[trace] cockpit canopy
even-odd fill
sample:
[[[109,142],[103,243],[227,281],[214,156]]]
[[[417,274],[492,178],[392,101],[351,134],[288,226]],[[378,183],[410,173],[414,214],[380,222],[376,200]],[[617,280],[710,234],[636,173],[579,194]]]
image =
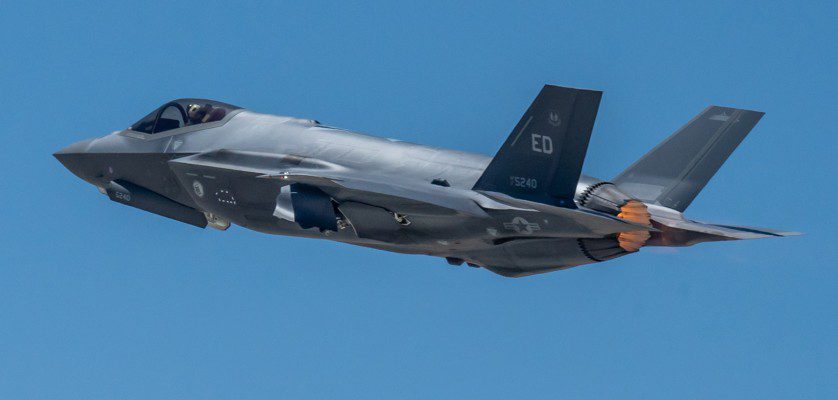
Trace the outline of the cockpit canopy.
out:
[[[187,98],[175,100],[167,103],[147,115],[137,122],[130,126],[129,130],[151,134],[158,133],[187,126],[192,126],[212,122],[220,121],[233,111],[242,108],[236,106],[212,100]]]

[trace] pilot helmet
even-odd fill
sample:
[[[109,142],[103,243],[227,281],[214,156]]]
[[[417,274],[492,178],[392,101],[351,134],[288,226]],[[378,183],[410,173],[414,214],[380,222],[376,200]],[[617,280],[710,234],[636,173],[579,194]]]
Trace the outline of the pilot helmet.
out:
[[[189,119],[192,123],[200,123],[206,113],[207,109],[199,104],[193,103],[194,104],[189,104],[187,108],[187,112]]]

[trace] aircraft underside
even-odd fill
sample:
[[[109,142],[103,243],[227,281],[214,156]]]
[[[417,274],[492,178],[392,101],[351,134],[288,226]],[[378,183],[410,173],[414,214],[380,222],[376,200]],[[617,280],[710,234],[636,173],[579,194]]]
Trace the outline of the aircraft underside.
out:
[[[701,223],[687,219],[682,213],[759,119],[763,113],[716,106],[707,109],[609,182],[582,175],[581,170],[602,92],[549,86],[544,87],[494,158],[362,135],[323,125],[315,121],[253,113],[228,104],[197,99],[171,101],[126,130],[70,146],[54,155],[71,171],[93,185],[114,201],[199,227],[210,227],[225,230],[232,224],[265,233],[326,239],[389,251],[444,257],[450,264],[483,267],[504,276],[523,276],[608,260],[639,251],[644,246],[687,246],[706,241],[747,239],[795,234],[763,229]]]

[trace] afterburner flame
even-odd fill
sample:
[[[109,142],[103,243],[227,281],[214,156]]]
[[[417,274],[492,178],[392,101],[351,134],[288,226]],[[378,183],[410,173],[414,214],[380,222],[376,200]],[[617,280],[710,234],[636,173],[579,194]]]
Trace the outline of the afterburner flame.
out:
[[[647,209],[646,205],[639,201],[634,200],[630,200],[620,208],[620,212],[617,217],[633,222],[645,225],[651,225],[651,216]],[[617,235],[619,246],[623,249],[630,252],[635,252],[645,245],[646,241],[651,237],[649,231],[632,231],[630,232],[622,232]]]

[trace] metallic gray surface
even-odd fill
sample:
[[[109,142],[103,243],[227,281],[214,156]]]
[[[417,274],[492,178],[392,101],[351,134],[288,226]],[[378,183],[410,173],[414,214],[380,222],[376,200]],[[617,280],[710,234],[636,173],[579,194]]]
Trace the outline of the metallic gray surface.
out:
[[[674,146],[672,137],[618,177],[616,187],[580,172],[602,92],[546,86],[494,158],[369,136],[318,124],[314,121],[235,110],[219,121],[148,134],[126,130],[76,143],[54,154],[69,171],[108,194],[115,201],[190,224],[225,229],[231,223],[265,233],[326,239],[391,251],[445,257],[451,263],[481,266],[504,276],[524,276],[610,259],[630,253],[620,248],[616,237],[627,232],[650,231],[649,245],[688,245],[699,242],[788,235],[784,232],[697,223],[680,214],[758,119],[752,112],[730,109],[742,121],[740,130],[729,128],[707,132],[708,127],[690,124],[673,136],[689,135],[684,145]],[[648,202],[653,224],[647,225],[617,217],[621,206],[633,197]],[[673,151],[686,161],[668,169],[666,158]],[[140,193],[141,204],[133,204],[118,193]]]
[[[680,211],[684,211],[730,155],[765,113],[717,106],[710,106],[616,177],[613,182],[638,198],[649,203],[660,205]]]

